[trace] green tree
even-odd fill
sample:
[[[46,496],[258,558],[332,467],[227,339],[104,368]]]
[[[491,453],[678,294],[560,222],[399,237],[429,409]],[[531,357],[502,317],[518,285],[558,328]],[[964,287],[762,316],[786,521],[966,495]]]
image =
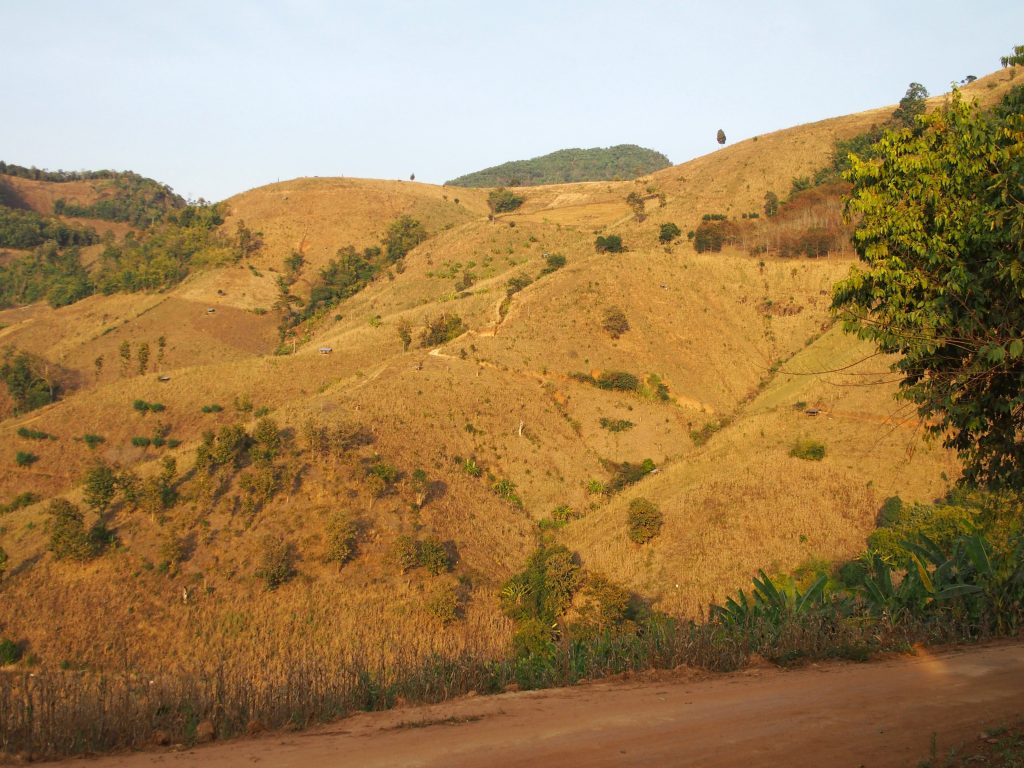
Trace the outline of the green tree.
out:
[[[427,239],[428,235],[424,226],[417,220],[409,216],[402,216],[390,224],[386,233],[383,243],[387,260],[392,263],[399,261],[410,251],[422,242]]]
[[[764,201],[764,207],[763,209],[766,217],[773,217],[778,213],[779,205],[779,200],[777,194],[772,191],[765,192]]]
[[[875,343],[881,352],[902,355],[892,367],[901,377],[899,397],[915,404],[928,429],[961,455],[967,481],[1024,487],[1024,287],[1021,243],[1024,238],[1024,207],[1020,206],[1024,149],[1024,119],[1019,112],[987,114],[954,91],[947,106],[920,119],[919,131],[889,133],[877,144],[878,158],[870,162],[854,158],[847,177],[854,185],[848,209],[860,222],[854,234],[854,244],[864,264],[834,288],[833,303],[847,330]]]
[[[355,554],[356,542],[356,527],[347,513],[343,512],[335,512],[328,521],[326,547],[324,558],[327,562],[341,566],[348,562]]]
[[[400,535],[395,541],[392,546],[391,555],[391,559],[398,568],[400,574],[403,574],[414,568],[419,564],[418,549],[418,544],[410,535]]]
[[[660,533],[663,522],[663,514],[653,502],[643,498],[635,498],[630,503],[627,516],[627,529],[629,538],[636,543],[641,544],[648,542]]]
[[[263,581],[268,592],[274,590],[291,579],[296,574],[295,565],[297,556],[294,546],[287,540],[268,534],[261,541],[259,551],[259,565],[254,574]]]
[[[450,566],[448,554],[443,542],[435,536],[430,536],[419,543],[417,560],[429,573],[435,576],[447,572]]]
[[[626,316],[623,310],[616,306],[609,306],[604,310],[602,327],[613,339],[617,339],[622,335],[630,330],[630,325]]]
[[[645,202],[642,196],[638,192],[634,191],[627,195],[626,201],[632,210],[635,218],[638,222],[642,222],[646,218],[645,207]]]
[[[104,462],[98,460],[86,473],[84,480],[83,500],[96,514],[102,514],[108,507],[116,494],[117,488],[116,476],[111,467]]]
[[[919,83],[911,82],[904,96],[900,101],[898,107],[893,113],[893,118],[907,128],[913,128],[917,117],[924,114],[929,93],[925,87]]]
[[[659,235],[659,241],[664,244],[670,243],[681,235],[681,230],[675,223],[669,222],[661,225]]]
[[[409,320],[405,318],[401,318],[398,322],[397,327],[397,332],[403,345],[403,351],[408,351],[412,341],[412,337],[411,324]]]
[[[595,241],[595,250],[599,253],[621,253],[624,249],[621,237],[617,235],[609,235],[607,236],[598,236]]]
[[[131,346],[128,340],[124,340],[119,346],[119,354],[121,365],[121,373],[122,377],[127,375],[131,360]]]
[[[144,342],[137,347],[137,355],[138,371],[139,375],[144,375],[147,369],[150,357],[150,348],[148,343]]]
[[[274,420],[263,416],[255,425],[252,436],[253,444],[250,449],[250,453],[253,459],[258,462],[262,461],[267,462],[272,461],[280,452],[282,445],[282,438],[280,430]]]
[[[88,530],[85,528],[83,515],[77,506],[63,499],[57,499],[50,503],[48,511],[51,516],[50,537],[50,549],[57,559],[88,560],[101,554],[112,538],[109,532],[98,523]]]
[[[1000,58],[1001,65],[1004,67],[1013,66],[1020,66],[1024,65],[1024,45],[1015,45],[1012,54]]]
[[[15,353],[12,348],[7,348],[3,356],[3,363],[0,367],[0,378],[5,384],[11,397],[14,401],[15,414],[20,414],[43,406],[54,401],[57,387],[47,377],[39,372],[39,368],[44,368],[44,362],[24,352]]]
[[[509,212],[518,209],[523,203],[525,199],[504,188],[498,188],[490,192],[488,196],[488,205],[492,213],[496,213]]]

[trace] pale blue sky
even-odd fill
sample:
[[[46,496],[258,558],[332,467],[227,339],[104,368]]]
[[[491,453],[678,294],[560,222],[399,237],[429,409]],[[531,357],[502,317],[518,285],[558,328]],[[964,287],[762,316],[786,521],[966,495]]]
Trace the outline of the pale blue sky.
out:
[[[1024,40],[1024,2],[972,2],[719,2],[475,0],[340,2],[297,0],[274,2],[95,0],[0,0],[0,25],[5,75],[0,81],[0,160],[53,169],[130,169],[165,182],[186,197],[218,200],[254,186],[303,175],[409,178],[435,183],[508,160],[528,158],[562,148],[635,143],[662,151],[676,164],[716,149],[715,131],[722,127],[731,140],[898,101],[912,80],[939,94],[968,74],[982,75],[999,68],[999,57]]]

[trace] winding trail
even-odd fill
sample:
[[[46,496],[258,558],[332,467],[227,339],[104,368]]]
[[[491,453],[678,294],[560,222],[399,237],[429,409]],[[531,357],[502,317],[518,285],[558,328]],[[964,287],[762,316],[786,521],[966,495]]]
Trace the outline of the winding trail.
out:
[[[239,768],[255,765],[312,768],[343,766],[451,766],[491,768],[498,766],[782,766],[793,767],[845,766],[871,768],[914,766],[928,758],[934,733],[938,756],[990,729],[1024,719],[1024,643],[1016,642],[916,654],[863,664],[831,663],[784,671],[767,665],[720,676],[681,670],[553,690],[466,697],[441,704],[362,714],[301,733],[279,733],[181,751],[171,750],[51,764],[65,767],[116,768],[171,767]]]

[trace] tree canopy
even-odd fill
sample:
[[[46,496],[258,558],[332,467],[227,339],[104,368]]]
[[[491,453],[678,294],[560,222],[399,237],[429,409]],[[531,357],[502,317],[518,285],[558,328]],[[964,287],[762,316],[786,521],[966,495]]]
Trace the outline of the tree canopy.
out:
[[[912,128],[917,117],[925,112],[926,102],[929,94],[926,88],[919,83],[911,82],[904,96],[900,101],[898,107],[893,113],[893,118],[905,126]]]
[[[520,160],[508,162],[449,180],[445,184],[464,187],[512,187],[600,180],[632,179],[672,165],[667,157],[659,152],[634,145],[618,145],[614,147],[582,149],[574,148],[561,150],[527,160]]]
[[[902,355],[892,368],[901,376],[899,397],[914,403],[930,431],[961,455],[967,482],[1024,487],[1024,254],[1024,115],[1004,105],[1020,102],[1012,94],[1000,109],[986,113],[954,91],[946,107],[919,118],[915,128],[889,132],[877,143],[875,159],[854,158],[846,176],[854,185],[848,209],[859,221],[853,238],[865,267],[856,269],[834,289],[833,307],[843,319],[847,330],[874,342],[882,352]]]

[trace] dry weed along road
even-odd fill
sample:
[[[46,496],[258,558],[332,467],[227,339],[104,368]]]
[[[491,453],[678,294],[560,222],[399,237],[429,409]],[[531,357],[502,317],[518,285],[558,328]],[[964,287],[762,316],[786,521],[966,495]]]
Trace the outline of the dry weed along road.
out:
[[[260,765],[305,768],[399,766],[645,766],[724,766],[849,767],[916,766],[928,757],[935,732],[939,757],[987,729],[1018,720],[1024,713],[1024,643],[1007,643],[906,656],[866,664],[830,663],[786,671],[764,666],[727,675],[694,677],[691,673],[666,673],[659,679],[627,679],[561,689],[464,698],[442,704],[359,715],[301,733],[279,733],[181,751],[151,752],[59,764],[95,768],[141,768],[145,766],[225,768]]]

